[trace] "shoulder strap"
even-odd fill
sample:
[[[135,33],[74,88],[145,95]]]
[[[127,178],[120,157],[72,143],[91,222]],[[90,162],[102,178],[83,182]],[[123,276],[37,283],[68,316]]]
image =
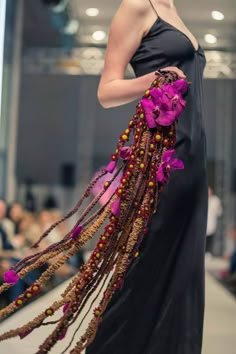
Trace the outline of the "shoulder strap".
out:
[[[156,9],[155,8],[151,0],[149,0],[150,4],[157,16],[158,17],[159,16]]]

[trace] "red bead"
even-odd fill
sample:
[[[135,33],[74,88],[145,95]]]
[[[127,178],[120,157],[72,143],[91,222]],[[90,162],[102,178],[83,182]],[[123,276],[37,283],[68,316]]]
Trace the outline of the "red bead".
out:
[[[140,115],[140,119],[144,119],[144,113],[141,113]]]
[[[45,310],[45,314],[48,316],[52,316],[54,313],[54,309],[50,307],[51,308],[49,308]]]
[[[125,184],[127,183],[127,179],[124,177],[122,177],[121,181],[124,185]]]
[[[110,234],[112,234],[114,230],[114,228],[113,224],[109,224],[111,225],[107,225],[105,229],[106,229],[106,231]]]
[[[158,132],[157,135],[156,133],[154,137],[157,142],[160,142],[161,140],[161,136]]]
[[[131,171],[126,171],[125,173],[125,177],[128,178],[132,175]]]
[[[94,315],[97,317],[99,317],[101,313],[101,309],[102,308],[98,307],[94,309]]]
[[[128,166],[129,169],[133,169],[134,168],[134,164],[133,163],[129,163]]]
[[[112,155],[111,156],[111,160],[116,161],[117,160],[117,156],[118,155],[114,154]]]
[[[145,97],[149,97],[150,93],[150,90],[149,89],[145,91]]]
[[[120,137],[122,141],[127,141],[128,139],[128,135],[126,134],[124,134]]]
[[[135,159],[135,155],[133,154],[130,156],[130,160],[134,161]]]
[[[18,306],[18,307],[24,304],[24,297],[20,296],[22,297],[18,297],[15,301],[16,306]]]
[[[27,299],[31,299],[33,296],[32,292],[28,290],[24,293],[24,298]]]
[[[104,187],[105,189],[109,187],[110,186],[110,182],[108,181],[107,180],[104,184]]]
[[[123,191],[123,189],[122,188],[118,188],[115,193],[117,193],[115,194],[119,197],[122,195]]]
[[[140,167],[141,170],[144,170],[145,168],[145,164],[143,163],[141,163],[139,167]]]
[[[31,290],[34,294],[40,292],[41,288],[39,284],[34,284],[31,286]]]

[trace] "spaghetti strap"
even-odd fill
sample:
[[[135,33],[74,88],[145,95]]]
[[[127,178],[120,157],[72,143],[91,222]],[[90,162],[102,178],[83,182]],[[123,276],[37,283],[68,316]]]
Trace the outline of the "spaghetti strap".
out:
[[[158,17],[159,17],[158,13],[153,4],[151,0],[149,0],[150,4],[157,16]]]

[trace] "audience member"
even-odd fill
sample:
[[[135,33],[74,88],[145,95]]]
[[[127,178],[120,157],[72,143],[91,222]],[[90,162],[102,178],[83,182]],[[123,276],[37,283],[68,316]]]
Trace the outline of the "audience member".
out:
[[[222,214],[222,207],[221,202],[218,196],[215,195],[212,188],[210,186],[208,189],[208,208],[207,229],[206,249],[206,253],[212,255],[213,253],[213,245],[215,236],[217,229],[218,223],[218,219]]]

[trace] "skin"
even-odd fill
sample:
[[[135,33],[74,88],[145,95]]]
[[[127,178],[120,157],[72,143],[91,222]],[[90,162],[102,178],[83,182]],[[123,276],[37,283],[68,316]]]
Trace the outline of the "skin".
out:
[[[0,257],[17,257],[18,255],[18,253],[16,251],[12,250],[2,250],[2,246],[0,241]],[[6,203],[5,201],[0,199],[0,221],[4,219],[6,215],[6,207],[7,209]]]
[[[131,79],[124,79],[125,71],[130,60],[138,48],[142,39],[156,20],[156,15],[148,0],[123,0],[111,23],[103,72],[100,81],[97,94],[99,101],[104,108],[108,108],[123,105],[133,101],[141,97],[146,89],[156,77],[155,72],[152,72],[137,78]],[[197,41],[186,27],[178,15],[173,0],[152,0],[153,5],[162,19],[165,20],[186,34],[192,42],[197,49]],[[176,72],[180,78],[186,78],[185,74],[177,67],[167,67],[161,69],[166,71],[169,70]]]

